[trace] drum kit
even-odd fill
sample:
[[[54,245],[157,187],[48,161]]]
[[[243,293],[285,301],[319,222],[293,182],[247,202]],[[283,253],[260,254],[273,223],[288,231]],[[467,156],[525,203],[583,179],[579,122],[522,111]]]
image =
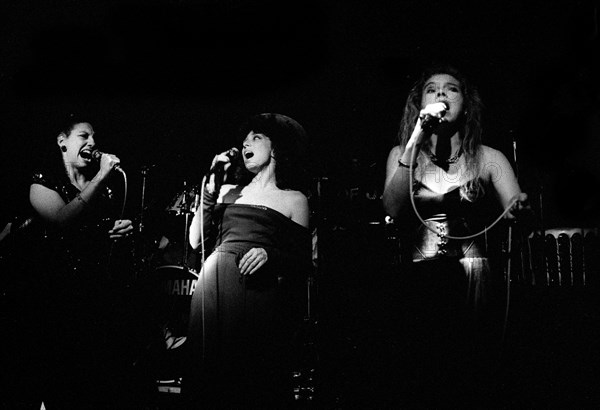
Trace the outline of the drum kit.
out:
[[[173,298],[175,304],[179,305],[178,309],[186,318],[189,311],[190,299],[195,289],[199,274],[197,269],[196,254],[192,252],[188,243],[189,226],[198,202],[198,192],[197,187],[188,188],[185,182],[183,189],[177,193],[164,210],[170,222],[177,225],[182,232],[171,231],[168,235],[174,234],[181,237],[170,238],[163,235],[158,243],[159,254],[157,260],[156,266],[153,270],[155,278],[160,281],[163,289],[166,294]],[[187,325],[187,319],[181,319],[184,329]]]
[[[183,188],[175,194],[165,207],[156,210],[159,215],[153,214],[151,221],[145,201],[145,174],[143,173],[141,204],[139,223],[140,236],[150,242],[150,246],[139,257],[145,260],[142,264],[142,269],[161,296],[155,303],[160,304],[158,323],[162,336],[160,354],[155,355],[150,359],[157,371],[159,391],[167,386],[170,393],[180,383],[184,359],[184,347],[187,337],[191,298],[195,290],[199,275],[199,267],[196,258],[196,253],[192,251],[188,241],[189,228],[193,215],[197,208],[199,191],[197,186],[188,187],[187,183],[183,182]],[[144,216],[149,217],[146,222]]]

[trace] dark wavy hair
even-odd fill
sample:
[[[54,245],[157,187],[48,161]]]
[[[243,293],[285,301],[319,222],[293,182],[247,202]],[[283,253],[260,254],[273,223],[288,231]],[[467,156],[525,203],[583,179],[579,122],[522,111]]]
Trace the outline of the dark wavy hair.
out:
[[[484,193],[479,178],[481,174],[482,116],[483,104],[478,90],[458,68],[445,63],[433,65],[425,70],[414,84],[409,93],[406,102],[398,134],[398,140],[401,147],[405,147],[409,140],[414,129],[421,108],[422,95],[425,85],[432,76],[438,74],[445,74],[450,75],[458,81],[464,98],[463,107],[463,113],[458,121],[459,133],[461,140],[462,149],[468,172],[470,176],[469,181],[461,190],[462,198],[473,199]],[[417,158],[417,163],[421,165],[415,174],[417,180],[421,175],[430,159],[421,149]]]
[[[239,137],[242,142],[249,132],[261,133],[267,136],[271,141],[276,163],[275,174],[277,187],[281,189],[289,189],[296,190],[306,193],[308,185],[308,173],[304,166],[306,162],[307,136],[306,132],[300,124],[291,118],[281,114],[271,113],[262,113],[249,118],[239,127]],[[234,174],[236,183],[243,185],[248,184],[254,175],[247,170],[242,161],[238,161]]]

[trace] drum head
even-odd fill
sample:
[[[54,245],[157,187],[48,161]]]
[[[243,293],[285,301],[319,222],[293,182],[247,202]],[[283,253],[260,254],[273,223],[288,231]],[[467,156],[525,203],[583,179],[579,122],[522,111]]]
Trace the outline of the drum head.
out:
[[[198,273],[194,269],[177,265],[164,265],[156,268],[155,273],[156,279],[162,283],[164,291],[171,296],[191,296],[195,289],[198,277]]]
[[[159,389],[164,383],[171,385],[163,380],[172,379],[177,380],[182,377],[187,358],[185,347],[189,322],[191,296],[195,289],[198,277],[198,273],[192,268],[173,264],[160,266],[154,269],[154,276],[163,292],[162,305],[162,312],[160,318],[163,339],[159,341],[159,347],[152,358],[152,366],[159,381]]]

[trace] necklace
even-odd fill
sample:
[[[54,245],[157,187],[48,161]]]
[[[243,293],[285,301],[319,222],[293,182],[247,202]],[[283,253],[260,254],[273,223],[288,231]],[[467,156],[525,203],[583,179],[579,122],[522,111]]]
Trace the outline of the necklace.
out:
[[[436,155],[432,153],[429,151],[426,152],[427,154],[430,158],[431,162],[437,165],[438,163],[453,164],[457,162],[462,154],[462,147],[460,147],[454,155],[450,157],[446,160],[439,160]]]

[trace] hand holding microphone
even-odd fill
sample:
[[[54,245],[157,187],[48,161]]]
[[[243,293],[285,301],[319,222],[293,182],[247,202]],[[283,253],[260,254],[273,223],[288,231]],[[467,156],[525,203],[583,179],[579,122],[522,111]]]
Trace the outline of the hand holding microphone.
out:
[[[234,147],[226,151],[215,156],[210,167],[209,174],[222,174],[227,171],[231,164],[239,155],[239,150]]]
[[[434,127],[445,121],[444,117],[449,108],[446,102],[438,102],[436,103],[428,104],[424,109],[420,111],[419,118],[421,122],[421,128],[427,131],[431,131]]]
[[[91,158],[95,161],[99,163],[100,167],[100,171],[104,175],[108,175],[112,170],[116,170],[122,173],[124,173],[123,169],[120,166],[120,159],[116,156],[112,154],[104,153],[96,149],[91,152]]]
[[[209,172],[206,174],[209,181],[207,185],[208,191],[212,193],[219,190],[224,181],[226,173],[232,163],[239,155],[239,150],[234,147],[215,156],[213,160]]]
[[[416,125],[410,138],[406,145],[403,153],[399,158],[399,162],[406,165],[413,159],[413,150],[416,149],[418,150],[421,143],[427,134],[432,132],[434,128],[438,126],[442,122],[446,121],[444,117],[449,108],[446,102],[438,102],[429,104],[421,110]]]

